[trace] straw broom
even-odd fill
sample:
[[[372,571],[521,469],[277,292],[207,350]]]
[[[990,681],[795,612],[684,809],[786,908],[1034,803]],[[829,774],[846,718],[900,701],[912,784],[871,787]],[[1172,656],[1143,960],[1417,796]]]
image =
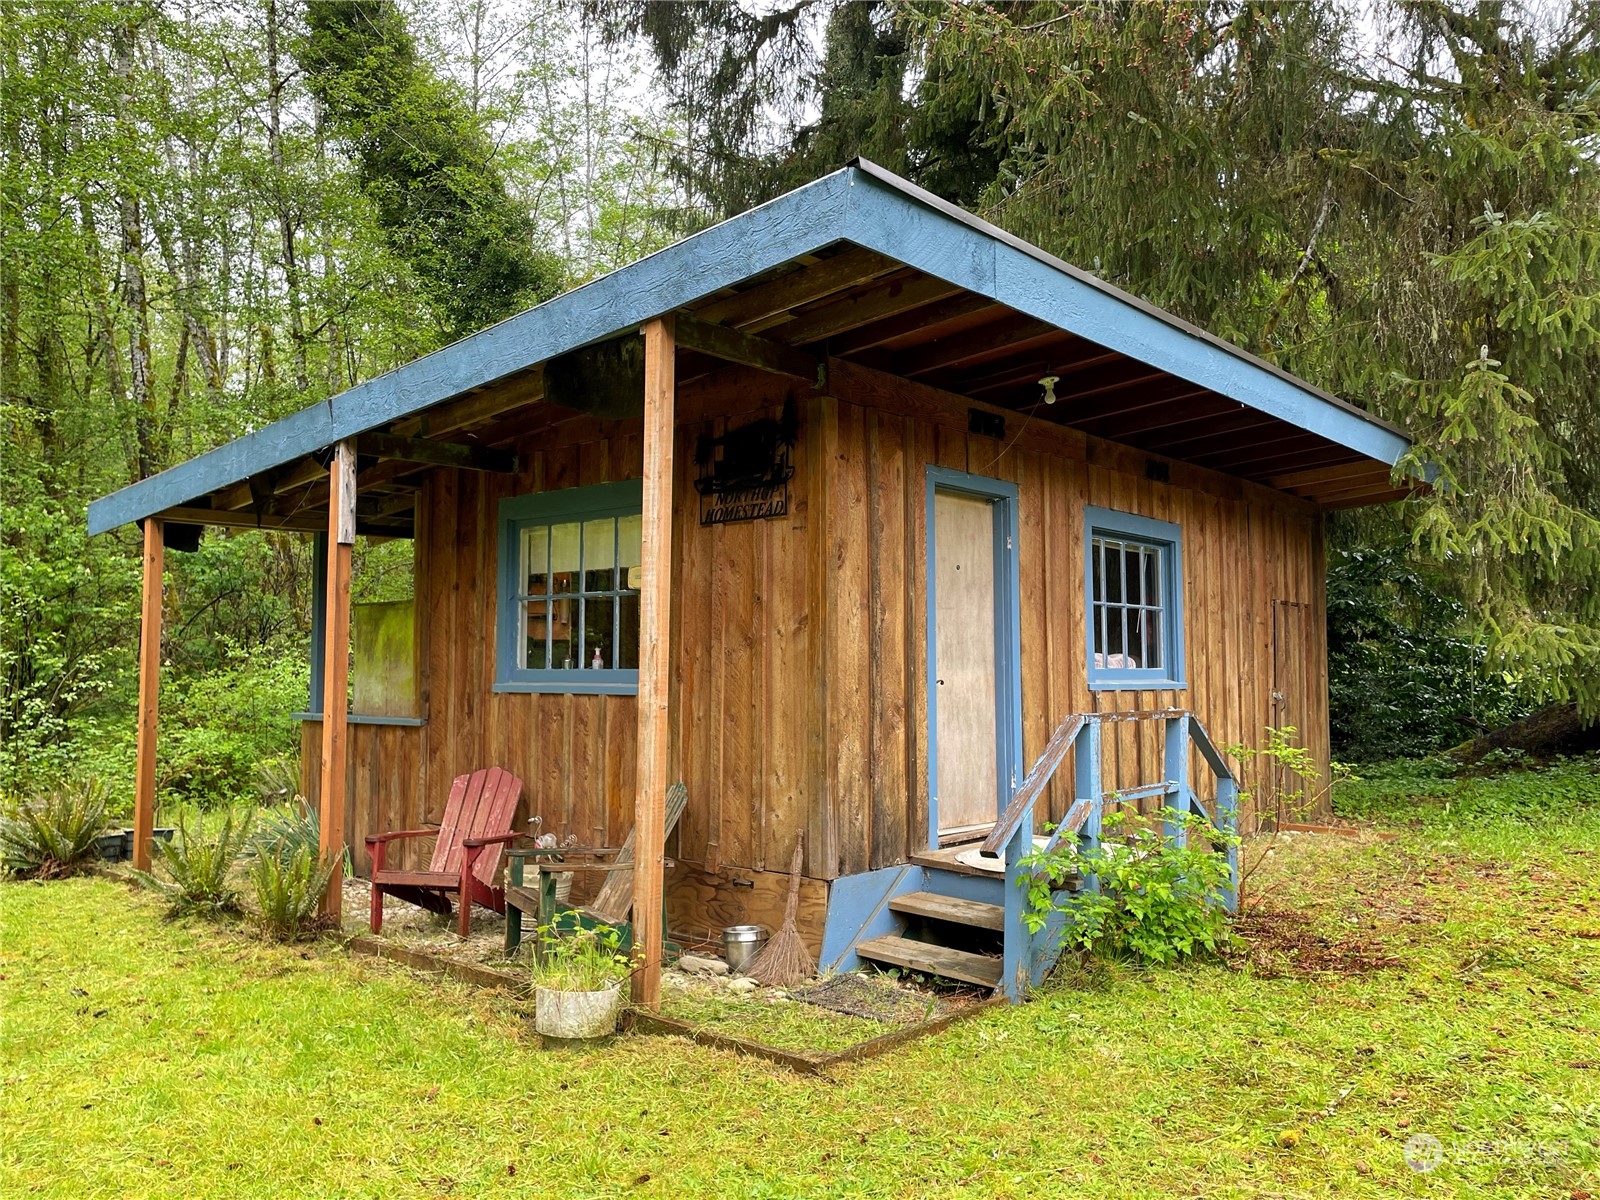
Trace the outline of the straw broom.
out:
[[[804,837],[803,832],[797,838],[791,866],[789,888],[783,924],[778,932],[749,964],[746,974],[767,986],[791,986],[810,978],[816,972],[816,962],[809,954],[796,926]]]

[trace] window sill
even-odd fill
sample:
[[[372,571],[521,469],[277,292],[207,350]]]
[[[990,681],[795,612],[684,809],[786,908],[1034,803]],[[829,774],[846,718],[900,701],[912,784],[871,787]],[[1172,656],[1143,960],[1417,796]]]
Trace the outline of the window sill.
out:
[[[611,682],[527,681],[497,681],[492,688],[492,692],[505,694],[602,695],[637,696],[638,684],[636,680]]]
[[[1183,691],[1188,688],[1185,680],[1159,679],[1091,679],[1088,684],[1089,690],[1094,692],[1117,691]]]
[[[347,724],[404,727],[422,727],[427,725],[427,718],[416,717],[347,713],[346,718]],[[298,712],[291,714],[291,719],[303,722],[322,722],[323,716],[322,712]]]

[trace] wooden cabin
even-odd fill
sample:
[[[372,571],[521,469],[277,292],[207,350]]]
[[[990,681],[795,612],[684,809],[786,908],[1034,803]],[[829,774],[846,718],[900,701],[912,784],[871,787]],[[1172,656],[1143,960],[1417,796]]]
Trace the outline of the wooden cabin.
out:
[[[525,780],[522,819],[588,844],[615,845],[637,825],[637,927],[702,940],[732,923],[779,923],[795,839],[803,840],[802,931],[828,967],[968,944],[941,925],[940,895],[995,909],[982,923],[1004,944],[1004,986],[1015,993],[1043,970],[1017,928],[1016,866],[982,863],[1056,823],[1092,839],[1106,803],[1190,806],[1254,830],[1284,790],[1317,790],[1217,752],[1288,726],[1326,772],[1328,741],[1322,513],[1398,499],[1419,484],[1396,473],[1409,444],[1400,431],[862,161],[857,163],[450,346],[90,505],[90,532],[143,521],[148,546],[138,819],[148,831],[153,782],[160,563],[164,545],[192,546],[200,526],[289,529],[315,534],[325,567],[315,623],[317,686],[302,728],[306,788],[364,872],[363,835],[436,821],[453,776],[497,764]],[[414,539],[414,600],[382,614],[357,614],[355,709],[320,699],[347,695],[350,545],[357,535]],[[680,777],[691,797],[680,827],[662,844],[660,797]],[[651,1002],[657,965],[653,951],[639,990]]]

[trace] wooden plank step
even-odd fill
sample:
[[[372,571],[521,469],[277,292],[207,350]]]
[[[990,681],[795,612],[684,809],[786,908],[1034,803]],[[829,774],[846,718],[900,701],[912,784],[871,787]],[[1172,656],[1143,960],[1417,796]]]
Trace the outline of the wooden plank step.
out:
[[[855,948],[859,956],[920,972],[988,987],[997,986],[1003,969],[1001,959],[911,940],[893,935],[888,935],[861,943]]]
[[[914,854],[910,856],[912,864],[927,868],[945,871],[954,874],[975,877],[993,879],[1003,884],[1004,880],[1003,868],[999,870],[981,870],[955,860],[955,851],[970,848],[966,846],[949,848],[938,851]]]
[[[889,907],[893,911],[994,931],[1004,931],[1004,910],[1001,905],[980,902],[928,892],[919,891],[900,895],[890,899]]]

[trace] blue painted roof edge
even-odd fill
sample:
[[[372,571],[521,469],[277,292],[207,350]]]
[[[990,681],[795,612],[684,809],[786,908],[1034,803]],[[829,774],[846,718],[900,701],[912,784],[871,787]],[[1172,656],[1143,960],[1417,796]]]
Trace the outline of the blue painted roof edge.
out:
[[[848,166],[403,366],[89,504],[88,532],[101,533],[250,477],[630,327],[843,239],[854,242],[1224,394],[1393,466],[1410,445],[1397,429],[1233,346],[1028,244],[861,158]]]
[[[864,185],[890,200],[890,208],[853,204],[847,239],[875,250],[1255,408],[1393,466],[1409,448],[1409,439],[1397,428],[1218,337],[1109,284],[865,160],[857,159]],[[932,214],[956,220],[964,229],[952,232]]]

